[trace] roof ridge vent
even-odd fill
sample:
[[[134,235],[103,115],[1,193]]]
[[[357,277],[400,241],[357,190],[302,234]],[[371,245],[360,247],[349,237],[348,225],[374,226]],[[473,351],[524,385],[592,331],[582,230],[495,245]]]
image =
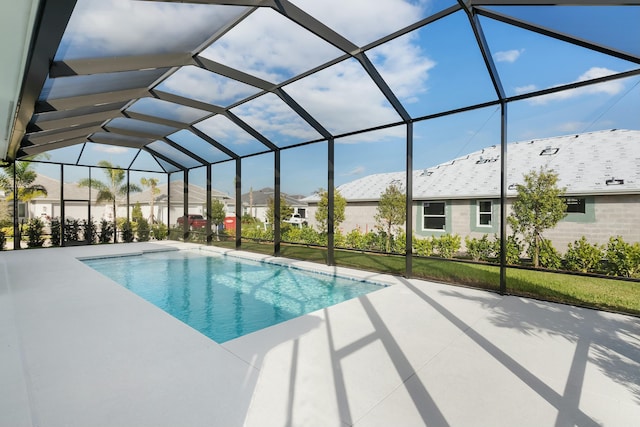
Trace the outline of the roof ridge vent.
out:
[[[607,185],[624,185],[624,179],[616,179],[613,177],[611,178],[606,180],[605,183]]]
[[[484,158],[483,156],[479,156],[481,157],[474,163],[477,164],[481,164],[492,163],[498,161],[499,157],[499,156],[491,158]]]
[[[547,146],[541,151],[539,155],[542,156],[549,156],[554,155],[558,153],[559,149],[558,147]]]

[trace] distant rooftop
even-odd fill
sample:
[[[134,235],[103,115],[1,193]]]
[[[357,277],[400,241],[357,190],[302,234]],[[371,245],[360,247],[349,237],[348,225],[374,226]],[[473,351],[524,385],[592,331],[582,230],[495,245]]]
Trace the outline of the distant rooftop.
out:
[[[611,130],[601,131],[514,142],[507,145],[507,173],[508,197],[516,194],[515,184],[522,183],[524,173],[545,166],[559,174],[559,186],[566,187],[566,193],[577,195],[630,193],[640,193],[640,130]],[[433,167],[413,171],[413,199],[432,199],[500,197],[500,145],[494,145]],[[342,196],[351,201],[377,200],[389,185],[395,184],[403,189],[405,180],[405,171],[370,175],[339,186],[338,190]],[[303,200],[310,202],[320,200],[316,194]]]

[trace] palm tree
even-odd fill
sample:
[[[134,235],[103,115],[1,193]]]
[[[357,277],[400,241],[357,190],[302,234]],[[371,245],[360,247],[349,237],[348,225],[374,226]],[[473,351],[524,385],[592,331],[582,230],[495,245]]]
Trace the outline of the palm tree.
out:
[[[125,171],[118,166],[114,166],[109,161],[103,160],[98,162],[98,166],[102,167],[107,177],[107,181],[103,182],[95,179],[86,178],[79,181],[78,185],[84,187],[89,187],[98,190],[96,199],[96,203],[107,202],[112,202],[114,217],[114,224],[116,219],[117,205],[117,201],[119,197],[125,197],[128,192],[138,192],[142,189],[135,184],[127,185]]]
[[[4,190],[7,202],[14,198],[14,176],[15,178],[15,185],[17,188],[17,199],[22,202],[27,203],[36,197],[48,195],[47,190],[44,186],[34,183],[38,175],[33,169],[33,163],[26,161],[21,162],[16,162],[8,166],[4,171],[0,172],[0,189]],[[27,208],[27,217],[30,211]]]
[[[161,190],[157,188],[159,181],[157,178],[146,178],[142,177],[140,181],[141,185],[146,188],[150,188],[150,211],[151,211],[149,219],[150,224],[154,224],[154,205],[155,197],[160,194]]]

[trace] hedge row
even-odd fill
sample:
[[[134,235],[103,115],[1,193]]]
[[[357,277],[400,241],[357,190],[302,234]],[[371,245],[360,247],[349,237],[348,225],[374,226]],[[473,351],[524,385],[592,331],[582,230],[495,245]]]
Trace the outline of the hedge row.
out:
[[[60,246],[63,235],[65,242],[77,242],[82,241],[90,244],[99,243],[108,243],[113,241],[114,231],[114,224],[103,219],[98,223],[91,221],[73,219],[67,219],[62,227],[59,218],[51,219],[49,239],[50,246]],[[117,218],[116,224],[123,242],[141,241],[148,241],[152,235],[156,240],[163,240],[167,238],[168,230],[165,224],[153,224],[151,227],[146,219],[139,219],[135,221],[128,221],[124,218]],[[40,247],[44,246],[46,240],[45,225],[39,218],[33,218],[19,226],[21,238],[25,239],[29,248]],[[0,250],[5,249],[7,231],[3,228],[0,232]],[[13,228],[10,235],[13,235]]]
[[[640,278],[640,243],[626,243],[621,236],[611,237],[607,245],[590,244],[584,236],[569,245],[563,257],[547,238],[542,241],[539,257],[540,266],[549,269],[560,269],[588,273],[606,274],[614,276]],[[466,252],[461,253],[462,239],[459,235],[444,234],[438,237],[419,238],[413,237],[413,253],[420,256],[437,256],[445,258],[470,258],[476,261],[497,262],[499,258],[501,243],[498,237],[485,235],[480,238],[465,238]],[[334,236],[334,247],[367,251],[385,252],[387,234],[382,231],[371,231],[364,233],[357,229],[344,234],[338,229]],[[309,227],[294,227],[284,226],[282,230],[282,241],[287,242],[323,246],[327,246],[327,235],[316,231]],[[526,245],[515,236],[508,236],[506,243],[506,262],[511,265],[527,264],[526,260],[522,258],[523,252],[531,258],[530,247],[524,250]],[[273,241],[273,230],[256,227],[247,227],[242,230],[242,237],[256,240]],[[391,238],[391,253],[405,254],[406,234],[402,231]]]

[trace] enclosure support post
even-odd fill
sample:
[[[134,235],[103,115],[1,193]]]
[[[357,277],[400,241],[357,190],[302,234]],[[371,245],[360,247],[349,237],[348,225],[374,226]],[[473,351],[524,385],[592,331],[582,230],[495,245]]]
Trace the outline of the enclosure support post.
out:
[[[507,104],[503,100],[501,103],[501,152],[500,159],[501,175],[500,214],[500,294],[506,294],[506,262],[507,240],[507,199],[506,194],[507,190],[506,159],[507,152],[506,148],[507,132]]]
[[[189,194],[189,181],[188,170],[184,170],[183,173],[183,239],[186,243],[189,237],[189,227],[190,229],[188,218]]]
[[[65,214],[64,191],[64,165],[60,164],[60,208],[61,206],[60,213],[60,246],[65,246],[65,237],[64,233],[65,227]]]
[[[280,256],[281,234],[281,222],[280,211],[281,207],[280,198],[280,151],[276,150],[274,153],[274,207],[273,211],[274,243],[274,256]]]
[[[235,211],[236,220],[235,239],[235,245],[236,249],[241,249],[241,222],[242,212],[241,189],[241,181],[242,177],[241,162],[241,158],[236,158],[236,167],[235,190],[235,200],[236,204]]]
[[[335,184],[334,177],[335,141],[333,137],[328,139],[328,184],[327,194],[328,198],[327,209],[327,264],[331,266],[335,265],[334,250],[334,186]]]
[[[412,201],[413,197],[413,145],[413,123],[408,121],[407,126],[406,155],[406,203],[405,207],[406,211],[405,226],[406,233],[405,250],[405,277],[410,278],[412,275],[412,265],[413,257],[412,253],[413,229],[412,227],[413,223],[413,205]]]
[[[126,217],[128,222],[132,221],[131,220],[130,213],[130,172],[131,171],[127,170],[127,176],[126,174],[127,180],[127,184],[126,203],[127,215]]]
[[[167,228],[170,232],[171,228],[171,185],[170,187],[171,181],[171,173],[167,173],[167,218],[166,220]],[[169,234],[170,237],[170,233]]]
[[[93,230],[93,221],[91,211],[91,205],[92,189],[91,185],[92,181],[92,172],[93,168],[89,166],[88,171],[89,178],[88,195],[88,208],[87,212],[88,216],[87,224],[87,228],[85,228],[85,239],[87,242],[87,244],[93,244],[94,242],[93,240],[95,236],[93,234],[90,230]]]
[[[16,169],[17,165],[14,161],[13,174],[13,237],[13,249],[17,250],[21,248],[21,236],[19,224],[19,216],[18,218],[19,211],[18,207],[19,201],[18,195],[17,176]]]
[[[212,239],[212,189],[212,165],[208,165],[206,171],[206,228],[206,241],[207,245],[211,245]],[[216,232],[217,235],[217,229]]]

